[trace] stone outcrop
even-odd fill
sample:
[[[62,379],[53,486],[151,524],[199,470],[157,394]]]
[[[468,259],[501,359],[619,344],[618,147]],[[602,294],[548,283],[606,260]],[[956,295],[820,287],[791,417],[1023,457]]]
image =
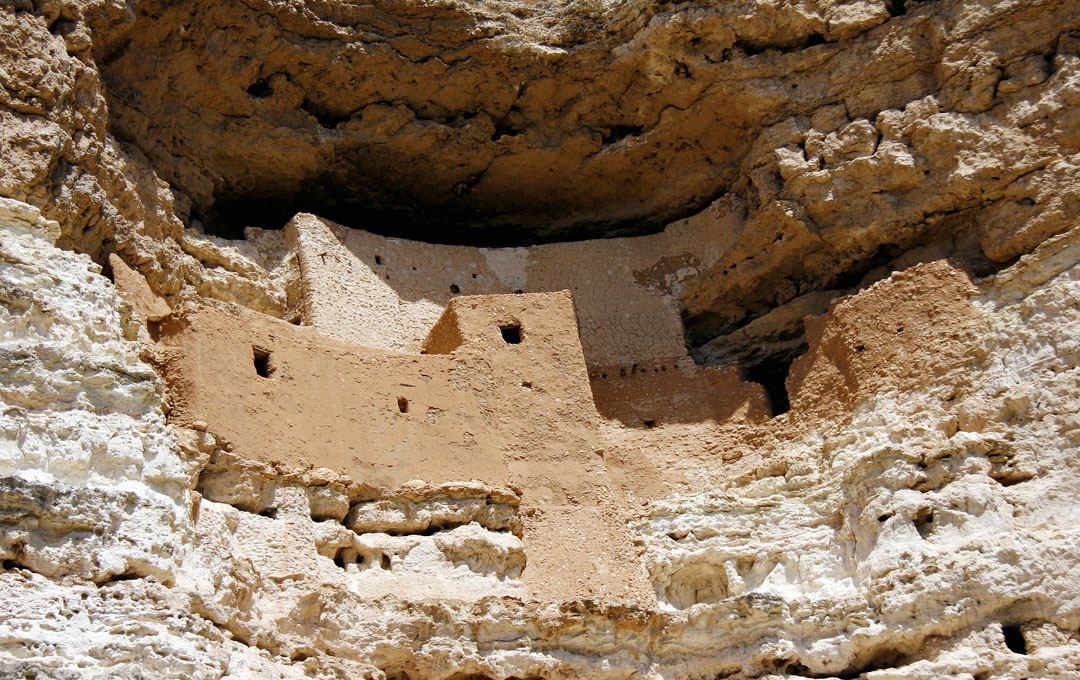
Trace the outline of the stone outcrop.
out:
[[[1080,4],[1075,0],[568,2],[452,2],[0,0],[0,678],[370,678],[374,680],[489,680],[771,678],[1080,678],[1080,461]]]

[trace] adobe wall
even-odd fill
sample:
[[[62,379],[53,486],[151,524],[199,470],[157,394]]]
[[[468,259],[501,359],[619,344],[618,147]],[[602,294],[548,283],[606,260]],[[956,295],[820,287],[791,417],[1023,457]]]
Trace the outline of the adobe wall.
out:
[[[759,422],[770,416],[770,408],[763,388],[758,384],[744,381],[742,370],[738,366],[697,367],[689,357],[674,361],[633,363],[630,367],[618,366],[590,368],[590,382],[596,408],[603,417],[630,425],[651,428],[674,423],[725,423],[746,421]]]
[[[344,227],[309,214],[299,214],[288,224],[286,234],[300,262],[304,301],[304,321],[328,336],[362,345],[400,351],[416,351],[447,303],[456,296],[567,290],[573,293],[583,351],[588,365],[630,365],[635,362],[676,359],[687,355],[678,305],[679,285],[700,273],[700,261],[714,259],[707,245],[721,242],[717,235],[700,232],[728,228],[722,219],[679,222],[660,234],[642,237],[549,244],[522,248],[478,248],[432,244],[385,237]]]
[[[788,380],[792,411],[771,419],[763,388],[743,381],[737,367],[696,368],[688,359],[588,368],[575,330],[578,317],[571,292],[456,297],[439,316],[418,352],[393,352],[325,338],[316,328],[295,325],[248,310],[190,306],[150,323],[159,368],[168,386],[171,424],[207,432],[228,456],[271,466],[275,470],[326,468],[365,490],[338,513],[345,529],[376,543],[394,524],[362,529],[353,515],[411,485],[479,484],[483,489],[508,488],[521,495],[512,515],[527,564],[505,583],[544,601],[594,597],[650,605],[690,587],[678,579],[651,583],[636,563],[625,559],[634,549],[627,522],[641,504],[679,492],[702,492],[766,469],[783,476],[791,462],[769,461],[769,452],[784,444],[843,430],[859,403],[883,393],[908,390],[929,380],[952,386],[957,378],[944,378],[975,354],[968,331],[979,316],[968,299],[972,287],[964,274],[942,261],[904,271],[834,305],[825,316],[808,320],[810,349],[794,366]],[[214,501],[234,503],[229,487],[248,483],[233,463],[205,472],[198,488]],[[486,500],[467,497],[459,503],[475,508]],[[329,546],[330,553],[357,549]]]
[[[455,299],[464,343],[452,354],[403,354],[349,344],[323,337],[312,328],[300,327],[243,309],[234,314],[200,306],[169,316],[154,327],[161,347],[167,349],[163,370],[175,386],[172,419],[187,426],[199,421],[214,423],[215,433],[240,448],[247,457],[337,469],[376,486],[392,487],[414,478],[437,480],[452,472],[453,479],[479,479],[492,484],[509,484],[513,466],[503,454],[527,448],[540,460],[545,449],[588,449],[597,420],[568,293]],[[511,323],[522,326],[522,343],[506,344],[498,327]],[[265,377],[258,374],[255,356],[263,356]]]

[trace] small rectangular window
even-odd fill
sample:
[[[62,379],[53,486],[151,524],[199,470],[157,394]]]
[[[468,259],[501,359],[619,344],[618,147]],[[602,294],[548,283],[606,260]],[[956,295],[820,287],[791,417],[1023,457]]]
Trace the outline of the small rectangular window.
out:
[[[262,349],[257,347],[253,347],[253,359],[256,372],[258,376],[265,378],[269,378],[273,372],[273,367],[270,361],[271,355],[270,351]]]
[[[506,344],[520,344],[522,340],[521,327],[519,324],[513,324],[499,327],[503,339]]]

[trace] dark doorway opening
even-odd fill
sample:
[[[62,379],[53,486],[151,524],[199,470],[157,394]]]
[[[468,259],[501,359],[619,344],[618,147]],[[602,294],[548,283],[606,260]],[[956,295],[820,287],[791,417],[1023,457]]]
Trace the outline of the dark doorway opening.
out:
[[[258,376],[265,378],[270,378],[274,370],[270,362],[271,352],[257,347],[253,347],[253,360],[255,369]]]

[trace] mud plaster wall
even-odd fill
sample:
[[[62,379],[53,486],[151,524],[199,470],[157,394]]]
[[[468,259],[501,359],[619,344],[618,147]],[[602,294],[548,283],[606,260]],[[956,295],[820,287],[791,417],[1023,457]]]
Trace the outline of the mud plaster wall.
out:
[[[590,370],[590,379],[596,407],[602,416],[629,424],[652,428],[665,423],[710,421],[720,423],[749,420],[760,421],[770,415],[770,408],[763,388],[758,384],[745,381],[741,370],[736,366],[698,368],[688,357],[675,362],[650,362],[634,363],[628,368],[624,366],[598,367]]]
[[[385,237],[344,227],[311,215],[299,214],[289,224],[285,233],[300,261],[306,323],[339,340],[391,350],[416,351],[449,300],[459,295],[570,290],[574,297],[582,348],[589,366],[631,364],[637,361],[679,358],[686,354],[678,297],[681,284],[701,273],[701,259],[710,260],[711,250],[699,244],[722,242],[718,232],[730,226],[722,219],[684,221],[655,236],[495,249],[440,245]]]

